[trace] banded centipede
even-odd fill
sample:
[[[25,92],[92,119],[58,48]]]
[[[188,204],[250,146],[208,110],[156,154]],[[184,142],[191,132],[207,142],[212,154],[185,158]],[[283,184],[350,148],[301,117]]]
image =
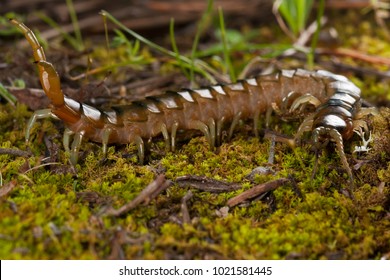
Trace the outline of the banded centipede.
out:
[[[212,148],[219,144],[224,124],[230,122],[229,135],[231,136],[239,119],[252,119],[256,135],[260,115],[274,111],[280,116],[297,118],[302,117],[303,108],[311,104],[314,109],[305,117],[294,138],[297,142],[305,132],[311,132],[313,145],[318,148],[331,141],[336,143],[336,149],[351,180],[353,177],[344,152],[343,141],[351,138],[354,132],[367,127],[362,117],[374,112],[372,108],[363,108],[359,88],[346,77],[322,70],[317,71],[295,70],[283,70],[274,74],[258,76],[231,84],[217,85],[199,89],[189,89],[173,92],[168,92],[124,105],[115,106],[108,110],[100,110],[68,98],[62,93],[60,79],[52,64],[46,60],[44,51],[32,31],[22,23],[12,19],[11,22],[20,29],[33,49],[33,55],[38,67],[40,81],[44,91],[51,101],[51,108],[36,111],[28,123],[26,131],[26,141],[29,140],[31,129],[37,120],[46,117],[54,117],[62,120],[66,126],[63,139],[65,149],[70,152],[71,163],[76,164],[81,143],[84,138],[101,143],[105,154],[108,144],[115,143],[121,144],[132,143],[137,144],[140,163],[144,161],[144,141],[162,133],[168,148],[174,151],[177,131],[182,130],[198,130],[203,133]],[[73,141],[70,148],[70,139],[73,134]]]

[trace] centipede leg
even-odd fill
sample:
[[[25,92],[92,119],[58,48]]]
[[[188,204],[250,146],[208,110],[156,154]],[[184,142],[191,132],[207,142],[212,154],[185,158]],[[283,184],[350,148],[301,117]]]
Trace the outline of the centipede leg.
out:
[[[52,113],[51,109],[41,109],[43,110],[39,110],[35,111],[29,120],[27,124],[25,135],[25,140],[27,144],[28,142],[30,137],[30,133],[34,125],[37,121],[37,120],[50,117],[57,119],[59,119]]]
[[[366,121],[362,120],[354,120],[353,123],[354,130],[359,136],[361,132],[362,127],[363,129],[365,130],[363,131],[368,133],[369,131]]]
[[[295,140],[295,143],[298,143],[300,140],[303,134],[304,133],[312,130],[313,123],[314,119],[313,121],[314,114],[310,115],[306,118],[304,120],[301,124],[297,131],[296,135],[294,136]]]
[[[103,155],[105,156],[107,152],[107,147],[109,140],[109,138],[112,132],[112,129],[108,127],[109,128],[104,128],[102,135],[102,145]]]
[[[200,130],[204,135],[210,146],[211,148],[212,146],[212,145],[210,133],[209,127],[204,123],[200,121],[196,120],[192,121],[191,122],[191,126],[190,124],[191,129]]]
[[[73,134],[74,136],[74,132],[68,128],[66,128],[63,135],[63,145],[65,149],[65,151],[70,153],[70,138]]]
[[[225,121],[225,117],[220,118],[222,119],[217,120],[216,127],[216,145],[219,146],[221,145],[222,139],[222,131],[223,125]]]
[[[216,124],[214,119],[212,118],[210,118],[208,124],[210,136],[210,144],[211,148],[213,148],[215,147],[216,139]]]
[[[273,108],[271,107],[269,108],[268,108],[266,113],[266,117],[265,120],[266,118],[266,123],[265,125],[267,129],[269,128],[271,116],[273,111]]]
[[[79,149],[81,145],[83,137],[83,132],[79,133],[75,133],[74,139],[73,140],[71,149],[70,154],[70,161],[72,165],[76,165],[76,164],[78,160],[78,155]]]
[[[300,106],[304,106],[307,104],[311,104],[317,107],[321,104],[320,100],[314,96],[308,93],[305,94],[295,99],[290,108],[290,113],[296,110],[300,107],[301,107],[301,109],[305,108]]]
[[[135,139],[135,143],[137,146],[139,159],[139,163],[142,165],[143,165],[144,159],[145,150],[144,146],[144,142],[142,138],[138,136]]]
[[[165,123],[162,123],[160,128],[161,130],[161,132],[165,141],[166,150],[169,151],[170,149],[170,140],[168,131],[167,127]]]
[[[358,112],[355,117],[356,119],[360,119],[364,117],[364,116],[371,115],[378,115],[379,113],[378,109],[374,107],[370,107],[368,108],[360,108]]]
[[[177,121],[175,121],[172,126],[171,131],[171,151],[173,152],[175,149],[176,141],[176,137],[177,131],[179,124]]]
[[[360,129],[363,128],[366,133],[370,133],[369,132],[367,125],[367,123],[364,119],[363,121],[362,118],[369,115],[378,115],[379,113],[378,109],[373,107],[369,107],[371,108],[360,108],[358,112],[355,117],[355,119],[353,122],[354,131],[358,134]]]
[[[259,119],[260,115],[260,111],[258,110],[256,110],[254,114],[253,121],[253,130],[256,138],[258,138],[259,134],[258,131]]]
[[[229,130],[228,139],[229,141],[232,138],[234,130],[240,119],[242,114],[242,112],[238,112],[240,113],[237,113],[234,117]]]

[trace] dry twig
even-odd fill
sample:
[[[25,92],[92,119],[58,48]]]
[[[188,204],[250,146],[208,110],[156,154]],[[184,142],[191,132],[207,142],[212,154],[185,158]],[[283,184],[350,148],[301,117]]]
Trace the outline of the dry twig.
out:
[[[142,203],[146,205],[159,194],[166,189],[171,185],[171,181],[165,179],[165,175],[161,174],[157,176],[157,178],[146,187],[136,198],[124,205],[118,209],[110,208],[104,213],[109,216],[116,216],[114,217],[120,216],[128,212],[136,207]]]
[[[233,183],[229,183],[209,178],[204,176],[188,175],[176,178],[176,182],[179,186],[183,187],[188,185],[197,189],[204,191],[217,193],[224,192],[228,192],[236,190],[241,188],[243,187],[239,184]]]
[[[181,204],[181,208],[183,223],[190,223],[191,220],[187,204],[187,201],[191,199],[193,197],[193,193],[189,190],[183,198],[182,197]]]
[[[281,178],[273,181],[268,182],[258,185],[257,185],[246,191],[228,200],[227,205],[228,207],[232,207],[237,205],[245,201],[259,196],[260,195],[270,191],[274,190],[280,186],[285,184],[290,181],[289,179],[285,178]]]
[[[15,181],[10,181],[0,188],[0,198],[5,196],[9,193],[17,186],[17,182]]]

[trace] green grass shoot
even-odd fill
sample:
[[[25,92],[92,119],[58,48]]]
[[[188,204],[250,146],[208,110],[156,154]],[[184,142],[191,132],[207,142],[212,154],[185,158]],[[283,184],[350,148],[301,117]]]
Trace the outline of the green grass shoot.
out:
[[[195,72],[199,73],[207,79],[212,83],[216,83],[216,81],[212,74],[218,75],[218,73],[203,61],[198,59],[196,59],[193,61],[189,58],[182,55],[178,55],[178,53],[167,49],[151,41],[130,29],[125,26],[108,12],[103,10],[101,14],[106,17],[123,31],[131,36],[135,38],[149,47],[163,54],[174,58],[180,62],[182,66],[189,69],[193,68]]]
[[[319,2],[319,6],[316,19],[317,27],[316,31],[313,35],[311,42],[310,52],[307,55],[308,68],[311,70],[314,68],[314,60],[315,50],[317,46],[318,40],[319,35],[321,27],[321,20],[323,16],[325,7],[325,2],[324,0],[320,0]]]
[[[191,77],[189,73],[183,64],[182,60],[179,59],[180,54],[177,46],[175,37],[174,28],[174,19],[172,18],[171,17],[169,31],[171,44],[173,51],[176,55],[176,59],[180,68],[183,73],[187,78],[187,79],[191,81]]]
[[[301,32],[305,29],[307,21],[313,5],[313,0],[279,0],[279,5],[278,9],[281,15],[286,22],[295,37],[298,37]]]
[[[219,20],[221,36],[224,57],[225,63],[230,75],[231,82],[236,82],[236,76],[235,71],[230,58],[230,50],[228,44],[226,33],[225,25],[222,8],[218,8],[219,16]]]
[[[6,101],[14,106],[16,106],[15,105],[17,101],[16,97],[11,94],[3,85],[4,84],[0,83],[0,97],[4,98]]]
[[[72,0],[66,0],[66,2],[69,13],[72,23],[74,31],[76,44],[76,50],[81,51],[85,49],[82,37],[80,28],[78,22],[77,15]]]

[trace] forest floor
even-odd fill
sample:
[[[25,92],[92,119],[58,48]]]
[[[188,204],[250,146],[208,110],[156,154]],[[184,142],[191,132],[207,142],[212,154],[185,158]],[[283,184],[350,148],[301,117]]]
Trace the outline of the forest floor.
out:
[[[241,121],[232,138],[213,151],[202,135],[180,139],[175,152],[166,152],[163,137],[154,138],[147,149],[145,165],[138,164],[136,145],[110,145],[105,157],[100,144],[83,140],[77,164],[73,167],[62,145],[63,124],[60,120],[42,119],[32,129],[29,143],[25,143],[25,133],[28,120],[35,110],[47,108],[49,103],[41,88],[32,53],[23,36],[8,22],[7,17],[18,18],[31,28],[42,42],[48,61],[53,63],[61,78],[62,89],[67,96],[95,107],[108,108],[107,104],[123,104],[167,91],[208,86],[214,83],[227,83],[240,74],[249,77],[271,70],[309,68],[306,54],[292,49],[293,40],[283,32],[272,14],[270,1],[222,1],[231,66],[226,63],[217,8],[202,22],[207,6],[206,1],[190,1],[182,6],[180,1],[133,1],[132,7],[124,7],[120,1],[112,1],[110,8],[102,1],[77,1],[76,9],[82,38],[74,34],[68,7],[61,1],[55,1],[49,11],[42,0],[9,2],[1,7],[0,38],[0,216],[0,259],[390,259],[390,42],[388,30],[375,17],[374,11],[363,7],[341,8],[328,6],[325,11],[327,22],[321,29],[320,40],[315,52],[314,69],[324,69],[345,76],[361,88],[365,106],[376,106],[381,114],[366,118],[373,139],[367,152],[353,153],[354,147],[362,145],[362,139],[356,135],[345,143],[345,151],[354,176],[352,185],[332,142],[319,153],[317,171],[312,179],[316,159],[308,137],[301,146],[292,149],[285,144],[264,139],[264,120],[258,138],[253,134],[250,123]],[[203,25],[196,57],[212,66],[209,75],[191,74],[177,59],[135,39],[108,19],[108,43],[99,11],[106,9],[122,23],[161,47],[171,50],[170,19],[175,18],[175,40],[182,55],[189,59],[200,21]],[[270,131],[293,137],[301,120],[285,122],[275,115],[271,117]],[[328,30],[337,30],[337,39],[325,38]],[[43,19],[51,19],[60,29],[49,26]],[[315,20],[315,9],[310,20]]]

